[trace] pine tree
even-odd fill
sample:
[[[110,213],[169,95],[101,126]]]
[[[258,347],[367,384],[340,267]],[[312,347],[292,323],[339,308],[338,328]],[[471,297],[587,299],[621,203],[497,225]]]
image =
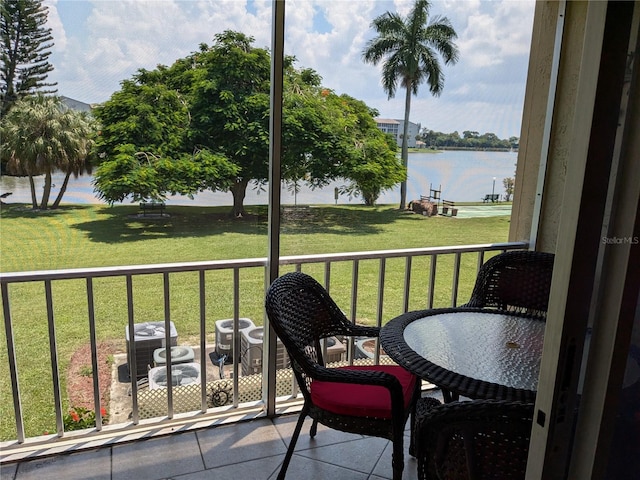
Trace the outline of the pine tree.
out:
[[[4,115],[18,99],[37,91],[45,94],[57,92],[48,88],[57,84],[46,82],[48,74],[54,69],[47,59],[51,53],[50,49],[54,45],[51,29],[46,27],[48,8],[39,0],[0,0],[1,21],[0,26],[1,46],[0,57],[2,61],[0,67],[0,114]]]

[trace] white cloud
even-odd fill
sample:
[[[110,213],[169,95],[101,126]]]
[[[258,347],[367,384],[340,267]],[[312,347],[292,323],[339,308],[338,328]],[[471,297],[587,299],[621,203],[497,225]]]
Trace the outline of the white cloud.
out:
[[[54,37],[56,49],[65,50],[67,45],[66,33],[64,27],[55,7],[59,0],[48,0],[43,3],[48,9],[48,14],[47,18],[48,22],[48,27],[52,28],[52,36]]]
[[[256,38],[256,46],[269,48],[271,43],[271,0],[46,0],[55,43],[51,60],[55,67],[49,79],[58,82],[59,93],[87,102],[102,102],[119,88],[120,83],[141,68],[152,69],[158,64],[168,65],[198,49],[200,43],[212,43],[215,34],[227,29],[239,30]],[[413,103],[412,120],[440,131],[451,131],[444,125],[476,123],[481,125],[454,128],[492,131],[500,136],[518,135],[523,93],[533,14],[533,0],[523,1],[438,0],[433,2],[430,14],[448,16],[459,35],[458,41],[461,57],[457,65],[445,68],[445,89],[441,97],[433,99],[424,84]],[[405,93],[401,90],[389,101],[380,84],[380,67],[364,64],[360,55],[367,41],[374,36],[369,23],[388,9],[406,15],[413,4],[411,0],[287,0],[285,52],[297,56],[298,66],[313,68],[321,75],[325,86],[361,99],[387,117],[402,117]],[[507,109],[517,114],[499,114],[510,122],[497,119],[495,112]],[[508,88],[516,93],[504,95]]]
[[[508,62],[510,56],[527,55],[530,47],[533,12],[532,3],[512,0],[496,3],[496,8],[490,12],[483,12],[480,8],[469,15],[466,27],[460,35],[459,44],[462,58],[465,58],[471,67],[486,67]]]
[[[286,50],[298,59],[299,65],[316,69],[324,79],[324,83],[339,92],[348,92],[353,81],[359,76],[358,72],[363,70],[375,74],[370,66],[363,65],[361,54],[372,17],[372,12],[375,2],[369,1],[317,1],[315,2],[294,2],[295,8],[300,4],[300,9],[296,8],[287,19]],[[319,33],[314,29],[313,20],[319,14],[330,27],[330,31]]]

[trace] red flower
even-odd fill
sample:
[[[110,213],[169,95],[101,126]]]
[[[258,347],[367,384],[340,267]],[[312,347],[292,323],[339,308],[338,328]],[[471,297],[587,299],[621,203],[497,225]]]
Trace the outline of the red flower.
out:
[[[107,415],[107,412],[105,408],[103,407],[102,406],[100,410],[102,417],[103,415],[103,417]]]
[[[70,413],[71,418],[76,422],[80,421],[80,418],[77,412],[73,410],[71,410]]]

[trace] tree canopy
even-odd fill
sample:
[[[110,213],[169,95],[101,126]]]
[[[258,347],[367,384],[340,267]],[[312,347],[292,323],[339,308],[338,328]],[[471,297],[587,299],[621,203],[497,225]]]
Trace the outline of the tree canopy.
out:
[[[96,142],[99,166],[94,176],[94,184],[98,197],[111,203],[123,201],[129,197],[133,202],[147,199],[162,200],[169,194],[193,195],[205,189],[227,189],[237,171],[223,156],[202,148],[189,148],[188,141],[190,114],[185,97],[161,82],[161,76],[141,70],[133,79],[123,81],[121,90],[113,94],[110,100],[93,111],[101,123],[101,130]]]
[[[213,46],[202,44],[198,51],[168,67],[160,66],[152,71],[141,70],[95,112],[104,127],[97,143],[101,163],[95,175],[95,186],[101,197],[110,202],[121,201],[129,194],[133,199],[148,198],[165,199],[167,194],[192,194],[205,189],[229,191],[233,194],[233,215],[243,215],[246,188],[252,182],[259,186],[268,180],[270,56],[268,50],[255,47],[253,38],[238,32],[226,31],[215,36]],[[395,144],[376,128],[374,113],[363,103],[345,95],[339,96],[321,85],[321,77],[311,69],[295,69],[292,56],[285,61],[285,81],[283,127],[283,180],[289,182],[304,181],[315,188],[342,177],[349,183],[344,188],[363,197],[366,204],[373,204],[382,190],[389,188],[405,178],[405,170],[395,158]],[[189,163],[189,175],[184,174]]]
[[[47,89],[55,84],[45,82],[49,72],[53,70],[53,66],[47,61],[53,47],[51,28],[45,28],[49,9],[39,0],[3,0],[0,9],[0,30],[1,44],[0,57],[2,61],[0,67],[0,115],[6,114],[13,104],[22,97],[39,91],[43,93],[55,93],[55,90]]]
[[[402,139],[402,163],[406,168],[408,161],[408,130],[412,95],[417,95],[419,85],[426,81],[432,95],[439,95],[444,87],[444,76],[438,54],[443,58],[445,64],[456,64],[458,57],[458,50],[454,41],[458,36],[447,17],[434,16],[429,22],[430,1],[426,0],[417,0],[406,19],[397,13],[387,12],[375,18],[371,25],[378,35],[368,42],[363,52],[363,61],[376,65],[382,61],[382,81],[384,89],[390,98],[394,97],[398,82],[405,90],[404,129]],[[406,201],[406,180],[401,183],[400,209],[404,209]]]
[[[456,131],[449,133],[445,133],[432,130],[425,127],[417,138],[424,142],[426,146],[438,148],[478,149],[491,150],[506,150],[517,149],[519,145],[519,138],[514,136],[507,139],[499,139],[496,134],[489,132],[481,134],[476,131],[464,130],[462,136]]]

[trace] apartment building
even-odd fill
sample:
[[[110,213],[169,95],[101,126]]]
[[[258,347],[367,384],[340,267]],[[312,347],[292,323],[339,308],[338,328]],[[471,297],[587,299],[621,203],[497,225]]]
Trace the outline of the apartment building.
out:
[[[391,134],[396,140],[398,146],[402,146],[402,136],[404,128],[404,120],[398,119],[375,118],[378,127],[382,132]],[[416,137],[420,134],[421,124],[417,123],[409,122],[408,139],[408,147],[414,148],[417,147],[417,141]]]

